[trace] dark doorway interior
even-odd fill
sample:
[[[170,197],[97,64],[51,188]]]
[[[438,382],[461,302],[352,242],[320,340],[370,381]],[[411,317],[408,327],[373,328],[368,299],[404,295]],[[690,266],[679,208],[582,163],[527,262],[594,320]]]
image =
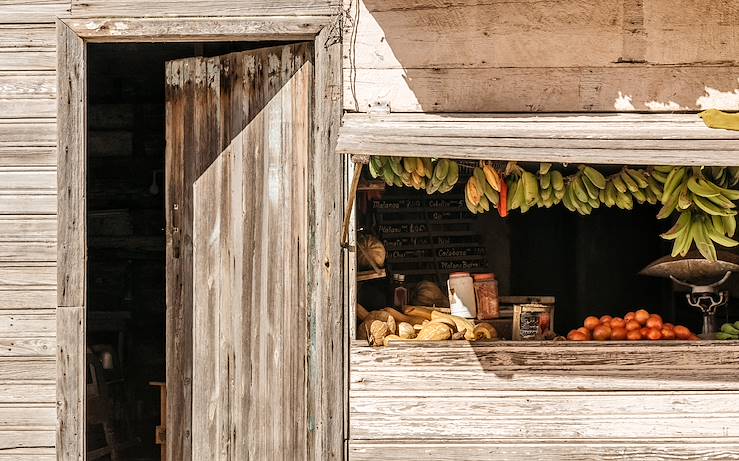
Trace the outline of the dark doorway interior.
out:
[[[155,444],[155,429],[160,423],[160,388],[150,383],[165,382],[165,215],[164,211],[165,113],[164,98],[166,61],[183,57],[216,55],[270,45],[263,43],[175,43],[171,44],[96,44],[88,46],[88,136],[87,221],[89,250],[87,299],[88,395],[88,459],[160,460],[160,445]]]

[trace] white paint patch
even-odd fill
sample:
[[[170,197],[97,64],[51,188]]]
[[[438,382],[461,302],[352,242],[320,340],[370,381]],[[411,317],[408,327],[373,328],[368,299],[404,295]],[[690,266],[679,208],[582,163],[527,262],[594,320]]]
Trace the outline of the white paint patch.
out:
[[[696,105],[703,110],[709,109],[732,110],[739,110],[739,89],[725,92],[717,89],[706,86],[704,90],[706,94],[697,98]]]
[[[98,28],[99,24],[93,21],[89,21],[91,22],[86,23],[85,27],[89,30],[94,30]]]
[[[614,103],[614,108],[618,111],[631,111],[636,110],[632,102],[632,97],[629,95],[624,95],[620,90],[616,99]]]
[[[669,101],[666,103],[655,101],[649,101],[644,103],[650,110],[655,111],[663,111],[686,110],[690,108],[681,106],[677,103],[673,101]]]
[[[114,24],[114,28],[117,30],[126,30],[129,28],[127,23],[121,22],[115,22]]]

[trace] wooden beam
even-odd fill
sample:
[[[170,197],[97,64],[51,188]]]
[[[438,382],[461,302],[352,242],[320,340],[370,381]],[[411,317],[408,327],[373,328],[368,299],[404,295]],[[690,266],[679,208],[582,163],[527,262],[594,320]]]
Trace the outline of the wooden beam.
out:
[[[307,162],[308,178],[308,226],[307,233],[308,251],[306,272],[309,344],[308,349],[308,412],[309,426],[307,459],[312,461],[343,460],[345,395],[344,376],[347,350],[344,335],[346,329],[342,291],[342,252],[335,239],[340,234],[342,205],[342,160],[334,154],[342,112],[341,93],[341,44],[327,27],[314,39],[315,69],[313,112],[313,141],[312,158]]]
[[[156,42],[199,41],[224,41],[305,40],[312,39],[319,30],[328,23],[330,18],[325,16],[283,16],[279,17],[208,17],[144,18],[109,18],[63,19],[66,25],[87,42],[129,42],[152,41]]]
[[[57,171],[58,195],[58,306],[85,306],[86,244],[86,196],[86,69],[86,45],[65,23],[58,21],[57,26],[59,44],[58,63],[58,163]]]
[[[346,114],[339,138],[337,152],[345,154],[366,154],[396,156],[442,157],[475,160],[510,160],[539,162],[618,164],[739,165],[739,132],[709,129],[696,114],[539,114],[420,114],[393,114],[382,116],[359,114]]]
[[[600,461],[621,459],[739,459],[739,438],[723,438],[718,439],[694,438],[679,438],[665,439],[639,438],[626,440],[600,439],[584,441],[573,441],[550,439],[514,442],[498,439],[463,441],[450,439],[428,440],[388,440],[379,442],[351,441],[349,451],[352,461],[373,461],[380,459],[391,461],[404,461],[410,459],[433,459],[437,461],[486,461],[492,459],[565,459],[571,461]]]
[[[85,365],[86,355],[85,351],[86,255],[86,205],[85,190],[86,150],[85,146],[86,134],[86,45],[64,22],[57,21],[58,45],[58,180],[58,254],[57,279],[58,289],[57,332],[58,336],[57,363],[57,398],[58,406],[56,444],[58,460],[83,460],[85,453],[85,386],[86,382]]]
[[[107,15],[114,16],[172,16],[176,15],[189,16],[247,16],[251,15],[266,16],[297,16],[314,14],[328,16],[336,12],[340,2],[336,0],[254,0],[244,1],[222,0],[161,0],[157,1],[145,0],[72,0],[72,15],[76,17],[86,17]]]

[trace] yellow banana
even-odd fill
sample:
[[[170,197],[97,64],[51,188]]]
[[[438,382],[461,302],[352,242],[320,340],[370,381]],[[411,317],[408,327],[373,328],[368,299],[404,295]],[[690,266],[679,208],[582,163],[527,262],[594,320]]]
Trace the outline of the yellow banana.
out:
[[[483,169],[484,174],[487,181],[492,187],[496,192],[500,192],[501,188],[501,178],[497,171],[489,164],[484,164]]]
[[[730,114],[714,109],[709,109],[698,114],[709,128],[739,131],[739,114]]]

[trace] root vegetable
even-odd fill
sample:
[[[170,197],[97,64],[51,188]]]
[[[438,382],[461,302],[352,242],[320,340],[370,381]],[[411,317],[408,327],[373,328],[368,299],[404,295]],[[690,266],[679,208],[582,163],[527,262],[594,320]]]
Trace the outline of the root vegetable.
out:
[[[413,326],[409,323],[405,322],[398,323],[398,337],[406,339],[411,339],[416,336],[416,332]]]
[[[451,338],[452,334],[452,330],[451,327],[443,323],[437,322],[431,322],[425,326],[421,329],[415,339],[421,341],[428,340],[445,340]]]
[[[497,338],[497,332],[495,328],[491,324],[483,322],[475,326],[473,331],[473,335],[476,340],[485,339],[489,340]]]
[[[433,311],[432,314],[432,320],[447,319],[452,321],[456,327],[457,331],[466,330],[465,339],[472,341],[475,341],[474,330],[475,326],[474,323],[468,320],[461,317],[456,316]]]
[[[425,318],[413,316],[406,315],[400,312],[395,309],[390,307],[387,307],[382,310],[386,312],[396,320],[396,322],[406,322],[412,324],[410,325],[418,324],[422,323]]]

